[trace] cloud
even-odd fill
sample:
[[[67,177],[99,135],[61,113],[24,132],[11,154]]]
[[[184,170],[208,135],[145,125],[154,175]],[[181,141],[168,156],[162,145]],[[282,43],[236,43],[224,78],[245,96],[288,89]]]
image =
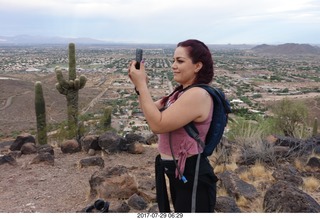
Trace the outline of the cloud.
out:
[[[0,28],[3,33],[10,33],[27,31],[35,33],[57,34],[71,36],[86,36],[102,39],[113,38],[131,41],[165,42],[170,41],[175,43],[178,39],[195,37],[204,38],[211,42],[234,41],[249,39],[257,41],[273,37],[266,35],[273,33],[284,38],[281,34],[290,33],[292,40],[294,34],[299,35],[300,30],[307,31],[311,35],[315,35],[310,26],[320,26],[320,1],[316,0],[263,0],[259,1],[253,0],[225,0],[221,1],[207,0],[197,0],[193,1],[183,0],[56,0],[0,0],[0,19],[8,21],[0,24]]]

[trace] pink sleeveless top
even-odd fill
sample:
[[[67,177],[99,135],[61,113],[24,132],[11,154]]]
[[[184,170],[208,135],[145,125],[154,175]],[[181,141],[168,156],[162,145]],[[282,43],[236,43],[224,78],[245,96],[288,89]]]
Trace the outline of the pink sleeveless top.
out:
[[[185,164],[187,157],[198,154],[203,152],[203,148],[199,145],[197,143],[192,137],[190,137],[183,127],[178,129],[171,132],[171,143],[173,151],[175,157],[178,161],[178,166],[182,174],[184,172]],[[209,129],[212,118],[213,108],[214,108],[212,100],[212,106],[208,118],[202,122],[196,122],[194,123],[199,132],[200,139],[204,142],[207,133]],[[159,139],[158,142],[158,149],[160,153],[167,155],[172,156],[170,147],[169,138],[169,133],[158,134]],[[176,100],[173,100],[173,94],[169,99],[165,107],[169,107]],[[176,169],[176,177],[178,176],[178,172]],[[180,96],[182,94],[182,93],[178,95]]]

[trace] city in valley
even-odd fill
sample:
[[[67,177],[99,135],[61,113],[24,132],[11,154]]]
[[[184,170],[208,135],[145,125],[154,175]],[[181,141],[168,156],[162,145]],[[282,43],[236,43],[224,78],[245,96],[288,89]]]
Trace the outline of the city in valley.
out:
[[[320,58],[319,47],[314,47],[317,51],[307,50],[311,45],[300,45],[300,50],[291,49],[297,44],[288,44],[281,50],[277,47],[264,50],[263,46],[245,45],[209,45],[214,60],[215,76],[212,85],[223,90],[231,103],[234,109],[244,109],[246,113],[264,116],[269,114],[268,106],[285,97],[306,101],[310,110],[310,121],[315,117],[320,117],[320,64]],[[170,93],[177,84],[172,79],[172,72],[171,67],[175,45],[90,45],[76,44],[76,58],[77,74],[87,76],[87,82],[84,88],[79,91],[79,111],[81,120],[83,120],[87,133],[94,134],[101,132],[98,127],[99,119],[107,106],[112,106],[112,127],[120,134],[131,132],[148,135],[150,131],[139,108],[135,91],[128,77],[128,63],[135,58],[135,48],[142,48],[147,71],[150,91],[155,100]],[[58,92],[55,87],[56,81],[55,67],[60,66],[67,79],[68,61],[68,45],[33,45],[23,46],[5,45],[0,47],[0,138],[11,138],[23,132],[35,134],[36,126],[34,103],[34,83],[39,80],[42,84],[46,103],[47,121],[52,132],[67,118],[65,97]]]

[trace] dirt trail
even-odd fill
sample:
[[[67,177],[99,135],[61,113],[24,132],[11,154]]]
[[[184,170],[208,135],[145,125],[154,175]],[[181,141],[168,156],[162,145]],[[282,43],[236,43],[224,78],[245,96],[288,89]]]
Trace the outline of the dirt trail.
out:
[[[17,165],[13,166],[9,164],[0,165],[0,194],[1,200],[0,213],[40,212],[41,213],[71,213],[79,211],[93,202],[87,198],[90,190],[89,180],[93,173],[102,170],[98,167],[79,168],[79,161],[89,156],[86,152],[80,152],[73,154],[63,154],[59,148],[55,147],[55,160],[54,166],[43,164],[29,164],[36,155],[23,155],[17,159]],[[103,158],[105,162],[105,168],[113,167],[116,165],[122,165],[127,167],[132,175],[138,180],[146,176],[154,173],[154,167],[153,163],[157,152],[156,148],[152,146],[145,146],[146,151],[142,154],[130,154],[125,152],[109,155],[104,153],[96,155]],[[124,201],[122,200],[110,199],[110,210]],[[136,210],[132,209],[130,212]]]

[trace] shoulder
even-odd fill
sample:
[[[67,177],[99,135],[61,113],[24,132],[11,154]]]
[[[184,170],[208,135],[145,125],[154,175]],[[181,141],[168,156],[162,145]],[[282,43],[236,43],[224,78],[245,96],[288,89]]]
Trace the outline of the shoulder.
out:
[[[193,87],[189,89],[184,92],[185,96],[188,96],[192,98],[199,98],[201,99],[210,97],[210,94],[204,89],[200,87]]]

